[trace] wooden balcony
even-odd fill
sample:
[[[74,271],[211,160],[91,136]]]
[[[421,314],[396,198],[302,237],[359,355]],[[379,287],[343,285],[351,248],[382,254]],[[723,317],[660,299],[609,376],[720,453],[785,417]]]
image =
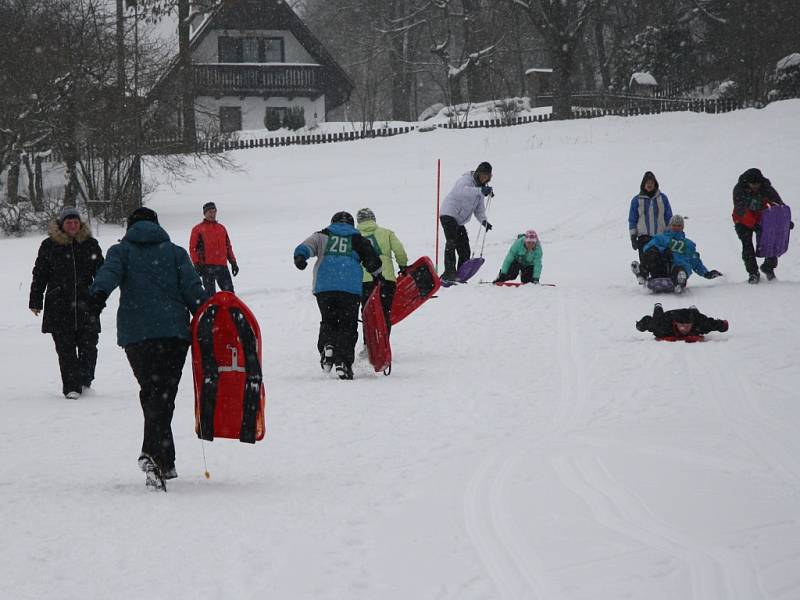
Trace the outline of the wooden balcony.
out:
[[[233,64],[194,64],[193,70],[195,94],[212,96],[233,95],[260,95],[317,96],[323,93],[322,84],[323,67],[310,65]]]

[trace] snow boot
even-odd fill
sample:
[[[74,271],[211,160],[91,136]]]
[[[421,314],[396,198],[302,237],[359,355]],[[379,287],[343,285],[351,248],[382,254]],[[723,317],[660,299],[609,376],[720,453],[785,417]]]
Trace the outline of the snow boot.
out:
[[[674,293],[678,294],[682,293],[686,285],[688,277],[685,271],[679,270],[675,276],[675,280]]]
[[[340,363],[335,366],[335,371],[338,378],[342,380],[353,380],[353,374],[352,367],[344,363]]]
[[[66,392],[65,397],[68,399],[74,400],[80,398],[82,392],[78,391],[71,391],[67,393]]]
[[[177,478],[178,476],[175,466],[173,466],[163,471],[163,476],[165,480],[168,480]]]
[[[332,345],[326,345],[323,350],[320,356],[320,361],[321,369],[326,373],[330,373],[333,366],[333,359],[334,349]]]
[[[646,278],[642,273],[640,267],[640,263],[637,261],[633,261],[631,264],[631,269],[633,273],[636,277],[639,285],[644,285],[646,282]]]
[[[748,283],[751,284],[758,284],[760,280],[760,276],[758,272],[754,272],[749,274]]]
[[[768,281],[773,281],[776,277],[774,271],[774,269],[767,267],[763,264],[760,268],[760,271],[765,274],[766,277]]]
[[[146,474],[146,487],[152,491],[166,491],[165,477],[161,470],[154,459],[148,455],[143,453],[139,457],[138,462],[139,468]]]

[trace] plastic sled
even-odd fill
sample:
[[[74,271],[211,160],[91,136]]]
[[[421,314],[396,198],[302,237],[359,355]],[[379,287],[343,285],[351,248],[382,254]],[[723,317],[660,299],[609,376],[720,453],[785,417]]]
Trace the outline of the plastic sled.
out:
[[[660,277],[658,278],[652,278],[646,281],[646,287],[655,293],[674,293],[675,282],[670,277]]]
[[[464,283],[466,282],[477,273],[486,260],[482,257],[478,257],[466,260],[457,271],[456,278],[459,283]]]
[[[390,315],[390,320],[393,325],[397,324],[418,308],[434,295],[440,288],[441,282],[429,257],[422,257],[407,267],[406,274],[399,277],[397,281],[396,291],[392,303]]]
[[[365,340],[369,361],[375,372],[384,372],[385,376],[391,373],[391,349],[389,339],[389,333],[380,297],[380,289],[381,285],[378,281],[371,293],[363,309],[362,316]]]
[[[790,206],[778,205],[763,210],[761,214],[760,229],[757,233],[756,257],[779,257],[788,250],[790,233],[791,211]]]
[[[682,341],[688,343],[692,343],[701,342],[705,339],[703,335],[689,335],[685,336],[668,336],[655,339],[658,341],[662,341],[675,342]]]
[[[260,328],[250,309],[231,292],[222,291],[215,294],[198,309],[192,322],[192,360],[195,400],[195,429],[199,438],[211,441],[216,437],[234,439],[253,444],[265,436],[265,393],[261,367],[262,349]]]

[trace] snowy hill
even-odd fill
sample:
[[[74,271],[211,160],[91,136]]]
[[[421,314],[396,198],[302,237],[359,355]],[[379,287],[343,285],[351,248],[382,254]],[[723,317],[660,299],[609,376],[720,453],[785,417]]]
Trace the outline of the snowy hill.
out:
[[[161,188],[150,203],[174,241],[185,245],[206,201],[215,200],[239,258],[238,293],[257,315],[263,332],[267,403],[267,438],[254,447],[223,439],[202,446],[193,433],[191,374],[187,361],[174,422],[179,475],[166,494],[149,493],[136,466],[142,426],[137,387],[115,335],[116,292],[104,314],[95,391],[74,402],[62,398],[53,343],[27,309],[30,273],[41,236],[0,240],[4,259],[2,368],[0,597],[20,599],[523,599],[562,600],[800,598],[800,352],[797,301],[800,290],[800,253],[795,239],[777,269],[777,282],[748,285],[731,219],[731,188],[743,170],[758,165],[788,203],[800,210],[800,100],[721,115],[685,114],[556,122],[491,130],[437,131],[361,142],[236,152],[242,172],[201,175],[192,184]],[[413,257],[434,252],[435,159],[443,159],[443,196],[457,176],[487,159],[494,165],[494,192],[482,279],[492,279],[516,233],[535,227],[544,248],[543,287],[504,289],[470,283],[441,293],[392,332],[394,364],[391,377],[375,376],[362,364],[351,383],[321,377],[315,345],[319,314],[310,290],[310,273],[292,267],[291,249],[338,211],[372,207],[381,225],[394,229]],[[646,169],[654,171],[706,263],[726,275],[711,282],[693,275],[685,297],[653,297],[637,286],[628,266],[634,256],[627,237],[627,209]],[[656,342],[632,326],[659,299],[666,309],[695,304],[706,314],[730,320],[730,331],[693,345]],[[97,235],[104,251],[122,235],[122,229],[105,224]],[[212,479],[203,479],[203,451]]]

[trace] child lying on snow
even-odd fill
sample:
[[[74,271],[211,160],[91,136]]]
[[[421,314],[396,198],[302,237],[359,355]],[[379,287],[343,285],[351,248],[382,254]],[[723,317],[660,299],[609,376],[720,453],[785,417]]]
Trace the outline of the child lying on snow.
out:
[[[725,332],[729,329],[727,320],[714,319],[703,314],[694,306],[687,308],[676,309],[665,311],[660,303],[655,303],[652,316],[646,315],[636,322],[636,329],[642,332],[649,331],[659,340],[692,342],[702,340],[703,335],[712,331]]]

